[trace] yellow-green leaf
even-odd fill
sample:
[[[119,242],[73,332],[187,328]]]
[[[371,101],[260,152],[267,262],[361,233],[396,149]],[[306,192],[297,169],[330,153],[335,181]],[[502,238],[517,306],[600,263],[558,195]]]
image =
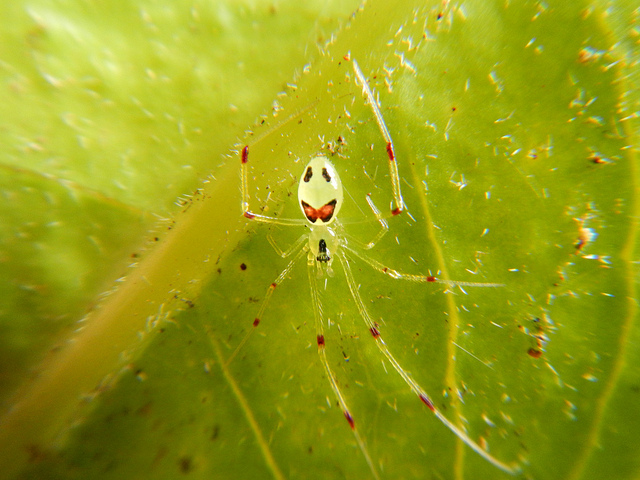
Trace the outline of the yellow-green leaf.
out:
[[[274,102],[272,108],[222,163],[211,159],[210,142],[235,143],[228,119],[215,140],[203,125],[205,97],[186,86],[199,77],[189,55],[166,58],[168,39],[196,39],[202,15],[176,14],[172,8],[140,9],[139,22],[151,30],[135,33],[148,48],[121,47],[139,59],[129,79],[144,96],[116,88],[108,95],[108,73],[94,74],[95,99],[128,98],[132,103],[103,104],[109,115],[125,117],[109,136],[96,126],[101,111],[57,115],[79,143],[59,158],[82,156],[100,163],[100,145],[109,145],[120,166],[130,164],[121,147],[143,136],[145,165],[160,160],[156,168],[106,171],[101,180],[76,167],[74,176],[48,170],[55,157],[44,133],[26,135],[20,155],[42,157],[24,165],[6,160],[5,170],[28,179],[56,177],[45,198],[63,205],[57,222],[67,222],[80,208],[62,200],[69,195],[92,216],[90,226],[115,236],[99,262],[120,266],[148,221],[134,216],[161,212],[174,191],[194,190],[198,170],[213,174],[150,239],[153,244],[115,292],[91,312],[70,343],[51,355],[38,378],[24,383],[0,422],[0,470],[21,478],[401,478],[510,478],[471,450],[434,417],[375,344],[337,263],[335,276],[320,282],[327,358],[364,445],[361,449],[338,405],[319,356],[305,259],[300,260],[276,288],[257,328],[238,351],[270,287],[290,261],[279,257],[267,238],[284,250],[307,229],[259,224],[241,216],[240,150],[248,144],[250,208],[266,215],[300,219],[296,184],[308,159],[319,154],[331,156],[347,191],[340,216],[351,244],[372,240],[380,227],[365,199],[368,195],[383,213],[391,209],[393,200],[385,142],[353,72],[355,61],[375,91],[394,144],[407,212],[388,218],[390,230],[367,255],[399,271],[467,282],[495,282],[504,287],[450,287],[391,279],[356,258],[351,265],[360,296],[401,368],[431,396],[437,409],[501,462],[519,464],[523,478],[636,478],[639,448],[637,287],[638,169],[638,13],[629,2],[587,4],[558,2],[367,3],[348,26],[327,41],[314,59]],[[64,68],[49,51],[37,64],[44,94],[31,97],[49,106],[65,87],[80,95],[93,88],[77,86],[81,73],[66,76],[43,68]],[[52,24],[76,35],[86,31],[30,7],[29,50],[57,48]],[[83,253],[94,234],[67,230],[70,240],[49,242],[52,248],[68,243]],[[273,4],[266,12],[280,19],[275,38],[300,15]],[[76,316],[85,296],[68,296],[69,318]],[[232,23],[230,38],[244,38],[248,21]],[[202,162],[182,177],[185,156]],[[254,40],[257,54],[268,60],[272,53]],[[39,244],[26,236],[25,255]],[[24,213],[13,223],[28,232]],[[85,293],[105,287],[95,278]],[[23,80],[6,88],[26,88],[32,80]],[[167,98],[148,86],[162,85]],[[126,29],[124,21],[106,30]],[[172,97],[180,115],[168,108]]]

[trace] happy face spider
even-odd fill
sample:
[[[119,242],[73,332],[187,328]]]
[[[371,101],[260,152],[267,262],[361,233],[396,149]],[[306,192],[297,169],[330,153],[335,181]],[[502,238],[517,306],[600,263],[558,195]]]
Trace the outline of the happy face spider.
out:
[[[389,229],[387,218],[401,214],[405,207],[402,195],[394,145],[373,93],[357,62],[352,60],[353,70],[366,102],[370,106],[379,129],[385,142],[393,196],[393,205],[389,214],[383,216],[368,195],[366,200],[380,227],[379,231],[370,242],[355,248],[347,238],[338,217],[344,198],[343,186],[337,170],[330,160],[322,155],[312,158],[302,171],[298,186],[298,202],[303,218],[284,218],[259,214],[251,211],[249,201],[249,146],[244,146],[241,153],[242,203],[242,212],[247,219],[263,223],[287,226],[305,226],[310,230],[284,251],[269,237],[269,241],[282,258],[292,258],[287,266],[269,287],[250,329],[226,362],[232,361],[258,327],[269,302],[276,288],[286,279],[296,264],[305,255],[307,259],[308,274],[316,331],[316,339],[318,354],[334,394],[374,477],[379,478],[374,463],[358,430],[355,421],[326,356],[323,311],[320,300],[318,281],[334,275],[334,264],[338,265],[344,274],[349,289],[358,311],[379,351],[431,413],[470,448],[494,466],[512,475],[520,471],[518,464],[507,464],[495,458],[470,437],[464,430],[444,416],[427,393],[398,362],[382,338],[379,324],[373,320],[363,301],[351,267],[351,260],[359,259],[375,270],[394,279],[420,283],[439,283],[451,287],[457,286],[496,287],[501,285],[492,283],[456,282],[435,277],[405,273],[389,267],[365,254],[362,250],[370,250],[382,239]]]

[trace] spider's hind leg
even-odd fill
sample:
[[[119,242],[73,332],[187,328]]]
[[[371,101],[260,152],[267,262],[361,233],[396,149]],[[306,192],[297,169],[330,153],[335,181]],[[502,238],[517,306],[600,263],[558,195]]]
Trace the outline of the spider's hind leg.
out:
[[[392,211],[392,215],[396,215],[402,212],[405,208],[404,201],[402,196],[396,156],[392,138],[383,117],[377,100],[356,60],[352,60],[354,72],[358,82],[362,86],[362,91],[367,103],[372,109],[377,124],[386,144],[386,150],[388,158],[388,163],[393,192],[395,207]]]
[[[251,210],[250,204],[249,181],[249,145],[245,145],[241,151],[241,188],[242,194],[241,203],[242,215],[246,218],[257,222],[289,226],[299,226],[306,225],[307,222],[303,219],[293,219],[270,216],[259,214]]]

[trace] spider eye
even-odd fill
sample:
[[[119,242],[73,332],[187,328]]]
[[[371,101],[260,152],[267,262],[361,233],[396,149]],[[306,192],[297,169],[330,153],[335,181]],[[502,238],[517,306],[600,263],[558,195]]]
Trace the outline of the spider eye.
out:
[[[327,245],[324,239],[320,239],[319,241],[318,250],[318,254],[316,258],[317,261],[323,263],[328,263],[331,259],[327,246]]]

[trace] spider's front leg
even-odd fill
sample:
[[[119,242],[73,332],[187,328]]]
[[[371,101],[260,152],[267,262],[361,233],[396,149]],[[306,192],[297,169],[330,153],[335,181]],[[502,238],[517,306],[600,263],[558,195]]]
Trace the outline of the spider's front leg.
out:
[[[321,272],[321,264],[317,260],[311,261],[311,256],[308,265],[308,275],[317,336],[318,354],[332,389],[345,418],[348,422],[357,443],[366,460],[369,467],[375,479],[379,480],[379,476],[366,446],[356,427],[356,424],[340,388],[326,355],[326,340],[324,334],[324,324],[323,311],[320,299],[319,290],[317,282]]]
[[[226,361],[226,365],[229,365],[234,359],[249,339],[252,334],[260,324],[265,311],[276,288],[281,285],[288,276],[295,265],[305,253],[305,249],[300,249],[299,251],[275,280],[270,284],[264,297],[258,312],[252,323],[252,325],[234,351]]]
[[[494,466],[507,473],[514,475],[522,470],[517,463],[508,464],[496,458],[483,448],[475,441],[460,427],[447,418],[436,406],[431,397],[418,382],[414,380],[408,371],[404,369],[389,349],[382,337],[379,326],[371,317],[360,294],[359,289],[352,272],[348,258],[340,252],[337,256],[344,272],[350,291],[361,317],[366,324],[370,333],[374,339],[379,350],[408,386],[418,397],[423,404],[434,414],[436,418],[470,448]],[[404,277],[391,275],[395,278],[402,278]],[[403,275],[398,272],[394,272],[398,275]],[[404,278],[412,280],[419,281],[411,278]]]

